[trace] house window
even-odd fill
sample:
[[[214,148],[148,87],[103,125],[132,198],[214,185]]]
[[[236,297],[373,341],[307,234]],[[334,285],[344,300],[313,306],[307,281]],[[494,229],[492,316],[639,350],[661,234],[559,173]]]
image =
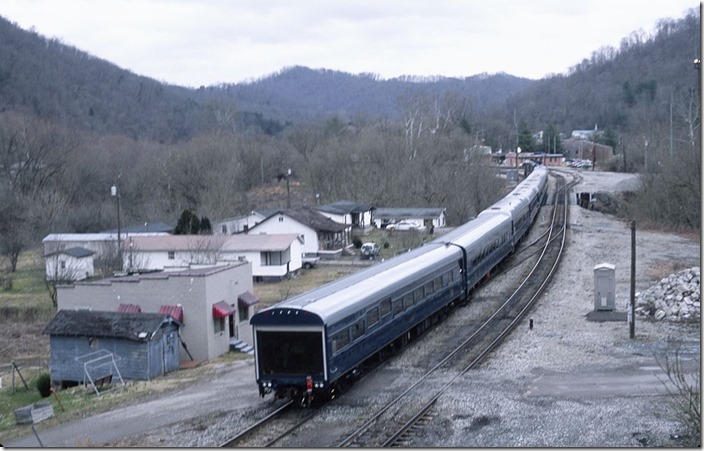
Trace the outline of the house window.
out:
[[[225,224],[223,224],[221,228],[221,230],[223,234],[227,234],[227,225]]]
[[[283,252],[261,252],[261,266],[279,266],[289,262],[285,260]]]
[[[168,259],[170,260],[174,260],[175,258],[175,251],[169,251],[168,254]]]
[[[61,269],[64,270],[66,269],[66,263],[65,261],[61,261],[60,264]]]
[[[214,330],[215,334],[217,334],[221,332],[224,332],[226,328],[226,317],[221,317],[223,318],[214,318]]]
[[[281,216],[278,218],[279,222],[283,222],[284,220],[283,216]]]
[[[238,312],[239,320],[240,322],[249,320],[249,316],[248,315],[249,311],[248,307],[244,306],[246,307],[238,307]]]

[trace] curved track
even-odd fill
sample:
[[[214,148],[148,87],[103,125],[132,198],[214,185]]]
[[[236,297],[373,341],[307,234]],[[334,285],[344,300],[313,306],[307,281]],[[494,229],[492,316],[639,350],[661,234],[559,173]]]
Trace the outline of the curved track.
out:
[[[558,186],[553,201],[553,212],[550,226],[547,232],[541,237],[543,244],[540,257],[528,275],[520,285],[482,325],[435,366],[402,393],[371,416],[356,430],[351,433],[336,446],[343,447],[367,447],[412,446],[412,430],[421,430],[418,422],[432,415],[433,407],[438,398],[450,389],[456,380],[481,362],[517,325],[535,303],[555,272],[565,244],[568,206],[568,191],[573,182],[568,185],[563,176],[555,175]],[[452,369],[459,371],[451,380],[439,389],[433,384],[431,376],[440,369],[447,371]]]
[[[539,252],[540,256],[528,275],[512,295],[495,308],[494,313],[479,326],[439,362],[396,397],[367,418],[353,431],[348,433],[336,446],[340,447],[357,446],[371,447],[412,446],[414,433],[422,429],[422,425],[435,415],[434,406],[438,398],[451,388],[456,379],[479,364],[517,325],[536,301],[548,283],[557,266],[565,241],[567,218],[568,190],[576,181],[567,184],[563,176],[552,173],[558,187],[552,197],[552,221],[546,232],[530,243],[526,243],[515,253],[501,272],[507,271]],[[318,409],[303,410],[292,408],[291,403],[287,403],[225,443],[220,447],[269,447],[284,443],[286,438],[318,414]],[[445,373],[454,372],[455,376],[439,390],[432,379],[440,369]]]

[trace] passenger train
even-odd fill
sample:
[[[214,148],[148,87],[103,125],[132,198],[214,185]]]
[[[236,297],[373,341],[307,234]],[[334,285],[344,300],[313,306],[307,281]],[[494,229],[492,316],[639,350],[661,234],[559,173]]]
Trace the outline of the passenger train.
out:
[[[254,336],[256,380],[262,397],[272,392],[275,397],[295,400],[306,406],[314,399],[331,399],[348,383],[356,378],[363,363],[373,357],[381,357],[385,352],[399,348],[423,332],[458,303],[468,301],[470,293],[505,257],[512,253],[536,217],[546,191],[548,170],[539,164],[514,190],[470,221],[420,247],[284,301],[257,313],[250,319]]]

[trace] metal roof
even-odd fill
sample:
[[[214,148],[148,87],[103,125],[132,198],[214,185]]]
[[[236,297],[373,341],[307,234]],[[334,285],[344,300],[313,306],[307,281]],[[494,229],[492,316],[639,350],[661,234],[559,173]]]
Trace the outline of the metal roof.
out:
[[[324,211],[328,213],[339,214],[363,213],[371,210],[375,208],[369,204],[363,204],[350,201],[343,200],[332,203],[316,207],[316,210]]]
[[[291,244],[299,236],[296,234],[238,234],[234,235],[175,235],[130,237],[127,242],[122,243],[127,249],[131,245],[135,250],[144,251],[195,251],[199,250],[206,251],[210,250],[231,251],[283,251],[289,248]]]
[[[101,337],[110,338],[124,338],[139,341],[140,334],[147,333],[149,337],[161,328],[164,323],[174,322],[181,325],[169,315],[154,313],[129,313],[102,311],[76,310],[60,310],[44,329],[43,334],[47,335]]]
[[[73,247],[71,248],[58,250],[54,252],[48,254],[44,257],[49,257],[53,255],[65,254],[77,258],[83,258],[88,257],[95,254],[96,252],[86,249],[82,247]]]

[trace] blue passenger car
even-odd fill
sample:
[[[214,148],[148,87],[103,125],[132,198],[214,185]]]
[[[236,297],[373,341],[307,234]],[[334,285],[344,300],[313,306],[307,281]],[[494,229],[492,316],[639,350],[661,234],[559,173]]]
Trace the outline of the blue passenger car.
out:
[[[475,219],[421,247],[284,301],[257,313],[250,320],[254,333],[256,379],[261,397],[273,392],[276,397],[298,400],[305,405],[315,398],[334,397],[336,392],[357,375],[365,361],[382,355],[385,351],[404,346],[407,340],[419,335],[456,303],[468,300],[469,292],[511,252],[517,239],[526,231],[535,213],[530,210],[547,174],[537,169],[517,188],[518,208],[484,212]],[[521,221],[518,228],[515,223],[517,218]],[[522,225],[527,215],[528,225]]]

